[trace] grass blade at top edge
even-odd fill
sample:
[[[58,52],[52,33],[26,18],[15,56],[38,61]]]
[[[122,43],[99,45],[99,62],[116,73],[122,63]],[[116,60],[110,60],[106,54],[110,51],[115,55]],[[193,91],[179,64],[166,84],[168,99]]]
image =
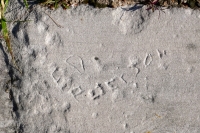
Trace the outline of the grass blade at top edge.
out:
[[[3,16],[6,11],[8,4],[9,0],[5,0],[4,3],[3,12]]]
[[[29,6],[27,0],[23,0],[26,7],[28,9]]]
[[[1,20],[2,29],[3,35],[3,36],[6,42],[6,45],[11,56],[14,61],[14,55],[13,54],[11,45],[9,36],[7,26],[6,21],[3,17]]]

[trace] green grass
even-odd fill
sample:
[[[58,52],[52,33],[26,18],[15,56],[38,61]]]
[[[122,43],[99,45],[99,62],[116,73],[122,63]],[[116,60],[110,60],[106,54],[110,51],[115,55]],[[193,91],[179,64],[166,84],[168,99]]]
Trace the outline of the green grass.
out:
[[[1,21],[0,20],[1,24],[1,25],[3,37],[5,39],[6,45],[10,54],[12,58],[13,61],[14,59],[14,58],[11,45],[9,36],[7,26],[6,20],[4,14],[6,10],[8,4],[8,0],[1,0],[0,8],[1,10],[0,11],[1,17],[0,15],[1,19],[0,17]]]
[[[23,0],[26,7],[28,9],[29,6],[27,0]]]
[[[8,30],[7,26],[7,22],[5,18],[5,14],[4,16],[7,7],[8,5],[9,0],[1,0],[0,7],[0,17],[1,29],[3,36],[4,39],[6,43],[6,46],[10,55],[11,56],[14,67],[21,73],[22,73],[19,68],[16,64],[16,63],[13,52],[11,44]]]

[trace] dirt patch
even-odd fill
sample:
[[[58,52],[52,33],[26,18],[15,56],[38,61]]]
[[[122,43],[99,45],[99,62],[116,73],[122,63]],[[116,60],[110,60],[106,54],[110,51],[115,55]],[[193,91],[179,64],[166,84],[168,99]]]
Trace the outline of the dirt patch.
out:
[[[175,7],[180,7],[196,9],[200,9],[200,0],[61,0],[57,2],[52,1],[54,2],[49,3],[43,2],[42,5],[47,6],[52,9],[53,9],[57,8],[59,4],[64,8],[68,8],[72,6],[73,7],[77,6],[81,4],[88,4],[94,7],[99,8],[103,8],[107,7],[114,8],[122,6],[128,6],[137,4],[141,4],[146,5],[151,9],[154,11],[159,9],[162,7],[168,7],[166,8]]]

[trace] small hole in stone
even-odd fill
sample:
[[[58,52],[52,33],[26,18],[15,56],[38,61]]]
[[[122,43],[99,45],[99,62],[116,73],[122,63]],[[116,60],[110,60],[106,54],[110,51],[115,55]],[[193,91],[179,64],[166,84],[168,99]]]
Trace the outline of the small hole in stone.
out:
[[[95,60],[99,60],[99,58],[98,57],[94,57]]]

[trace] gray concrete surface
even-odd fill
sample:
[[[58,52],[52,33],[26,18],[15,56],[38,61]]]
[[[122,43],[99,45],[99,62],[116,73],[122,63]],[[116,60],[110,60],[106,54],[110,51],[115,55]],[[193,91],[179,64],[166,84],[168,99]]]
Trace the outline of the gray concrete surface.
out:
[[[11,102],[5,103],[5,99],[1,101],[0,132],[10,132],[15,131],[23,133],[132,133],[200,133],[200,127],[200,57],[200,12],[189,9],[167,9],[159,15],[159,11],[150,12],[144,7],[127,11],[121,8],[113,9],[97,9],[87,6],[78,6],[77,8],[66,10],[59,9],[55,11],[51,11],[38,6],[27,16],[22,6],[16,0],[11,3],[13,10],[8,11],[7,15],[8,19],[15,19],[20,17],[32,20],[24,23],[12,23],[9,25],[15,57],[19,66],[23,72],[22,76],[8,62],[9,56],[5,57],[5,51],[1,56],[1,63],[6,65],[0,67],[8,70],[7,73],[1,75],[1,79],[7,78],[0,82],[4,86],[9,79],[12,79],[11,85],[6,85],[10,88],[11,94]],[[59,28],[44,11],[49,14],[62,28]],[[1,99],[7,97],[7,93],[1,92]],[[9,110],[12,113],[4,113]]]

